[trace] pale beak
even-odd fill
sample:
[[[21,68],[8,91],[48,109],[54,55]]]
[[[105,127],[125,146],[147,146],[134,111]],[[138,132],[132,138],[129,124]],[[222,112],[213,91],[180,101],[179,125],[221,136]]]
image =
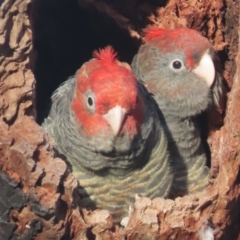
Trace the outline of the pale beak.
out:
[[[213,84],[215,77],[215,69],[214,64],[211,57],[208,52],[206,52],[201,59],[198,66],[194,69],[193,70],[194,73],[200,77],[202,77],[206,82],[209,87]]]
[[[103,116],[108,122],[112,129],[115,135],[117,135],[119,132],[122,126],[123,121],[126,115],[126,110],[123,108],[119,106],[116,106],[111,109],[105,114]]]

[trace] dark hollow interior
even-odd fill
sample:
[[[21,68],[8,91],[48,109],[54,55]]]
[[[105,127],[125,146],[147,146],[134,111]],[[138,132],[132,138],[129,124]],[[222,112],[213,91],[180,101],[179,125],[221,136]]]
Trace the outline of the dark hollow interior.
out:
[[[128,30],[122,28],[110,17],[103,13],[98,12],[95,8],[90,5],[86,5],[80,6],[76,0],[41,0],[43,1],[36,0],[33,11],[33,20],[34,48],[36,52],[36,61],[34,71],[37,84],[36,90],[37,121],[40,125],[48,113],[48,107],[50,103],[50,98],[52,93],[61,83],[65,81],[79,69],[83,63],[88,61],[92,58],[92,54],[94,50],[110,45],[118,52],[118,58],[122,61],[130,63],[140,44],[140,41],[129,36]]]

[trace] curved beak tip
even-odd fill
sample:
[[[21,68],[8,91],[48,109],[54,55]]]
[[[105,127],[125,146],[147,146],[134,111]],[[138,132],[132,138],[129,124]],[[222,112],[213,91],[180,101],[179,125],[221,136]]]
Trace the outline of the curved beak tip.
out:
[[[126,115],[126,110],[123,108],[119,106],[116,106],[111,109],[105,114],[103,116],[107,121],[111,127],[115,135],[117,135],[119,132],[122,126],[124,119]]]
[[[213,61],[211,57],[208,52],[206,52],[201,59],[198,66],[193,70],[194,73],[200,77],[202,77],[206,82],[209,87],[213,84],[215,77],[215,69]]]

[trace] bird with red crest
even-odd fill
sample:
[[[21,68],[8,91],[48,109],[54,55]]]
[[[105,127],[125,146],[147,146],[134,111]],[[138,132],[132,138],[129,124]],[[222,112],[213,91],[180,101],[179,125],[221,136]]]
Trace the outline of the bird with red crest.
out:
[[[137,193],[147,197],[167,197],[172,182],[166,138],[151,98],[145,88],[136,78],[130,66],[117,60],[116,53],[111,46],[93,53],[93,59],[83,64],[76,74],[61,85],[54,93],[52,97],[52,104],[49,115],[44,121],[43,126],[54,143],[55,150],[65,157],[71,168],[74,176],[79,180],[79,193],[81,197],[81,206],[93,209],[97,208],[109,210],[113,216],[113,220],[117,222],[128,213],[129,205],[134,202],[134,197]]]
[[[216,54],[210,42],[198,32],[192,29],[183,28],[173,29],[163,29],[151,26],[144,31],[146,43],[141,46],[137,54],[133,59],[132,66],[137,78],[143,82],[150,93],[154,95],[155,102],[158,107],[161,123],[168,139],[168,145],[174,177],[170,195],[173,198],[187,194],[199,192],[208,186],[209,178],[209,170],[206,164],[207,157],[205,145],[202,140],[202,134],[200,126],[199,117],[213,106],[217,107],[224,93],[223,83],[221,73],[221,69],[218,68]]]

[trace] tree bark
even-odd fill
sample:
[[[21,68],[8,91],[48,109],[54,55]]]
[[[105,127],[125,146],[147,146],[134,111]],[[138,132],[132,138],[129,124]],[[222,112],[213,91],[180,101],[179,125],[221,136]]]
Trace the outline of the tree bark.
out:
[[[113,225],[110,214],[104,210],[89,211],[85,209],[79,209],[77,204],[79,200],[76,191],[78,184],[62,159],[55,157],[53,147],[45,132],[36,122],[36,81],[42,91],[48,90],[50,76],[68,75],[72,70],[62,72],[62,67],[71,68],[70,64],[66,66],[67,60],[61,62],[58,58],[67,58],[62,47],[57,30],[60,17],[56,17],[61,11],[71,14],[65,7],[68,1],[60,0],[43,1],[39,0],[2,0],[0,4],[0,148],[0,239],[105,239],[192,239],[206,239],[207,233],[213,232],[215,239],[228,240],[240,239],[240,179],[239,174],[240,154],[240,59],[238,38],[239,30],[239,2],[225,1],[192,0],[188,1],[178,0],[162,1],[160,5],[155,1],[110,1],[85,0],[73,1],[79,8],[79,14],[83,13],[92,17],[84,23],[89,31],[97,31],[92,19],[96,11],[103,17],[114,22],[111,26],[126,30],[128,36],[137,45],[142,41],[141,34],[144,27],[148,24],[169,28],[182,26],[196,29],[208,38],[218,52],[223,65],[224,75],[229,91],[223,126],[219,126],[211,134],[208,140],[211,151],[212,168],[216,171],[208,188],[201,193],[171,200],[139,198],[134,205],[128,224],[123,229]],[[45,43],[54,54],[51,74],[38,59],[43,59],[41,48]],[[128,58],[123,49],[122,58]],[[73,29],[73,36],[79,30]],[[86,47],[81,45],[80,51]],[[74,63],[80,64],[75,58]],[[89,51],[95,50],[89,47]],[[82,60],[87,61],[90,57]]]

